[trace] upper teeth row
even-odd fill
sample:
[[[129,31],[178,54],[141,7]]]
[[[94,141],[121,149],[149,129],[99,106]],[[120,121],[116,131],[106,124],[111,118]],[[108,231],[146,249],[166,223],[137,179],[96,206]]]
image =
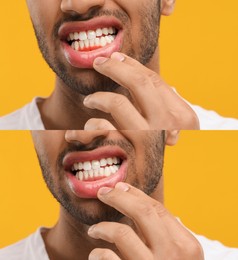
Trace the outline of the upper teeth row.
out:
[[[108,159],[103,158],[100,160],[96,160],[83,162],[75,163],[74,164],[72,167],[72,171],[79,171],[83,170],[86,171],[90,171],[91,169],[96,170],[101,169],[99,168],[104,167],[108,165],[110,166],[114,164],[116,164],[115,165],[120,163],[120,159],[116,157],[110,158],[112,157],[106,158]]]
[[[97,37],[101,37],[103,35],[107,36],[108,35],[112,35],[116,33],[116,29],[112,27],[108,27],[110,28],[99,28],[94,31],[95,30],[89,30],[87,31],[70,33],[67,39],[68,41],[72,41],[77,40],[83,41],[88,39],[89,40],[95,39]]]

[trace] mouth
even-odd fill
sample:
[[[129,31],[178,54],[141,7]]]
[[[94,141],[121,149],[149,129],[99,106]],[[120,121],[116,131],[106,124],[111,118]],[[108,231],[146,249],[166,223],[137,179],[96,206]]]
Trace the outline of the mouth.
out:
[[[98,190],[102,187],[114,187],[117,182],[125,181],[126,177],[127,161],[125,154],[119,149],[114,147],[109,149],[101,148],[93,151],[83,152],[74,152],[67,155],[64,159],[63,164],[66,175],[67,183],[72,192],[78,197],[83,198],[97,198],[97,194]]]
[[[64,56],[70,65],[77,68],[93,68],[93,62],[95,58],[100,57],[110,57],[113,52],[120,51],[122,47],[123,37],[123,31],[121,23],[116,18],[110,17],[100,17],[88,21],[80,22],[73,22],[67,23],[61,26],[59,30],[59,35]]]
[[[95,30],[91,30],[78,32],[74,32],[70,33],[67,37],[67,42],[71,47],[73,50],[78,51],[86,51],[84,52],[93,51],[104,47],[107,45],[111,44],[115,39],[118,32],[117,28],[112,27],[108,27],[110,28],[99,28]]]

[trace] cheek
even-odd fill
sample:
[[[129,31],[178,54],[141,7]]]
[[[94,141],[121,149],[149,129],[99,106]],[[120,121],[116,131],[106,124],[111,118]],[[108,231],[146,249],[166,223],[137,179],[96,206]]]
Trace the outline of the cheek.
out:
[[[60,7],[60,2],[62,1],[50,0],[28,0],[27,3],[31,18],[35,27],[36,27],[45,33],[46,35],[51,34],[52,30],[52,29],[57,21],[58,15],[60,12],[61,14]]]
[[[45,158],[50,164],[51,165],[55,165],[55,163],[57,159],[60,152],[64,147],[66,143],[64,138],[65,136],[65,131],[59,131],[61,130],[56,131],[50,130],[46,130],[44,131],[32,131],[32,134],[35,147],[37,152],[40,156],[41,157]]]

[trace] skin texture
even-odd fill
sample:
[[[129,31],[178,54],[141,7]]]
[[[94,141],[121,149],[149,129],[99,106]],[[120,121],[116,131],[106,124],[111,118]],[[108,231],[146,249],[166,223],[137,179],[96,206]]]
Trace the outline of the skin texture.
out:
[[[98,130],[92,131],[69,130],[65,131],[33,131],[32,135],[45,180],[50,190],[61,204],[59,220],[55,226],[42,234],[50,260],[75,259],[151,259],[203,259],[203,253],[198,241],[163,207],[163,177],[162,173],[164,149],[169,136],[166,132],[156,131],[125,131],[107,130],[112,124],[104,120],[91,120],[88,127]],[[97,199],[81,199],[73,193],[67,184],[62,166],[62,160],[67,154],[76,150],[82,154],[86,151],[94,151],[104,145],[111,147],[118,146],[124,150],[128,163],[127,177],[125,182],[118,182],[115,187],[104,187],[98,190]]]
[[[92,118],[103,118],[111,122],[116,128],[133,130],[164,129],[199,129],[199,123],[193,110],[159,77],[159,51],[158,40],[161,15],[170,15],[173,9],[174,1],[168,0],[141,0],[139,6],[136,0],[131,1],[119,0],[95,0],[91,1],[63,0],[27,0],[29,10],[40,48],[45,59],[56,74],[56,81],[55,88],[51,96],[38,104],[42,119],[46,129],[83,129],[86,122]],[[120,21],[123,31],[123,40],[119,51],[125,54],[126,59],[119,63],[114,61],[117,54],[112,56],[106,63],[99,64],[100,58],[95,60],[92,69],[82,69],[72,66],[67,60],[61,47],[61,43],[58,32],[61,27],[71,22],[76,23],[91,21],[99,17],[109,18],[113,17]],[[126,105],[123,110],[130,108],[130,117],[141,117],[137,125],[132,126],[118,125],[118,119],[122,105]],[[105,106],[93,106],[83,103],[86,95],[99,92],[105,101]],[[112,103],[116,100],[119,110],[111,112]],[[149,115],[143,111],[146,105]],[[137,94],[133,93],[136,86],[138,89]],[[143,100],[143,109],[139,106]],[[155,118],[151,124],[151,117]],[[125,71],[130,72],[125,75]]]

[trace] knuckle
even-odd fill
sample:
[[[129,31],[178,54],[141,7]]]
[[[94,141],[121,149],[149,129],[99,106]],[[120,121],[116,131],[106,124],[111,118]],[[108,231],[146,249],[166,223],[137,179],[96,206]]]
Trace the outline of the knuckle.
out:
[[[149,216],[147,217],[155,215],[156,211],[155,207],[153,205],[149,204],[141,204],[138,208],[138,212],[141,216],[141,214],[144,216]]]
[[[157,214],[161,217],[162,217],[168,214],[168,210],[160,203],[156,203],[154,207],[156,211]]]
[[[150,78],[150,77],[142,73],[139,72],[135,74],[134,77],[135,85],[138,87],[147,85]]]
[[[112,108],[124,107],[128,101],[128,99],[124,96],[120,94],[116,94],[112,99],[112,103],[110,104],[112,104]]]

